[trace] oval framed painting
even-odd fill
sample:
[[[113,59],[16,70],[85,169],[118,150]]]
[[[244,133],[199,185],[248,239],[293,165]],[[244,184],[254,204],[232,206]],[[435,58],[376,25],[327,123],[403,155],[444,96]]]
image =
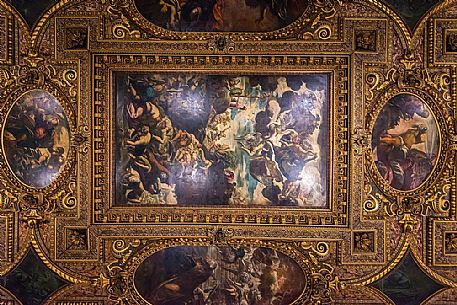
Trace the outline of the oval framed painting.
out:
[[[441,141],[439,127],[433,112],[424,100],[417,95],[410,93],[399,93],[390,98],[378,114],[372,130],[372,158],[379,174],[388,185],[397,191],[412,191],[418,189],[429,178],[435,167],[439,157]]]
[[[271,2],[260,0],[211,0],[207,1],[195,0],[179,0],[173,1],[151,0],[135,0],[134,3],[139,14],[154,25],[163,29],[175,32],[269,32],[281,29],[290,25],[301,17],[309,6],[309,2],[301,0],[275,1]]]
[[[236,246],[223,246],[212,245],[208,246],[177,246],[161,250],[147,257],[138,266],[134,274],[134,284],[137,292],[147,303],[157,305],[215,304],[224,305],[275,304],[282,305],[291,304],[300,297],[307,286],[307,277],[299,265],[290,257],[274,249],[264,247]]]
[[[17,179],[27,186],[34,188],[45,188],[54,182],[61,171],[68,157],[70,146],[70,127],[68,118],[60,102],[52,95],[43,89],[35,89],[25,93],[13,104],[8,113],[2,131],[2,141],[3,151],[9,167]]]

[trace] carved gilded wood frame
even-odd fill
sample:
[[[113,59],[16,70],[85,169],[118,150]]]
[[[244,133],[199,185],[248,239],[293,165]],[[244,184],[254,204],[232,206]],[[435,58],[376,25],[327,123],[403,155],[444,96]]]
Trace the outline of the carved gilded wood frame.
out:
[[[347,219],[347,201],[349,174],[347,165],[349,154],[347,142],[349,119],[349,106],[347,88],[349,84],[348,58],[344,56],[292,56],[272,58],[264,56],[220,56],[216,55],[198,56],[189,56],[125,54],[93,54],[94,87],[93,128],[98,131],[93,138],[93,147],[98,147],[93,152],[94,175],[92,184],[94,208],[93,213],[95,223],[142,223],[235,224],[306,225],[345,226]],[[242,74],[263,73],[267,75],[299,74],[308,72],[331,73],[331,106],[329,134],[329,141],[331,148],[329,152],[329,190],[330,206],[315,210],[273,208],[228,208],[222,207],[216,210],[212,206],[188,208],[180,206],[171,210],[169,207],[139,207],[134,210],[128,206],[116,207],[113,191],[109,186],[114,184],[113,161],[105,157],[112,154],[113,138],[108,135],[114,135],[111,117],[113,115],[112,104],[114,92],[112,88],[113,76],[118,71],[145,71],[150,73],[185,72],[212,74],[222,71],[227,74]]]

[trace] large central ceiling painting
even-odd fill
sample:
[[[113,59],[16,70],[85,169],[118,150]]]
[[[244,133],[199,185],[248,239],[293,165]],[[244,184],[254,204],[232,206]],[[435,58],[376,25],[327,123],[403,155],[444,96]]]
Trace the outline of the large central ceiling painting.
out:
[[[280,206],[318,208],[327,207],[327,196],[329,100],[328,74],[276,75],[209,75],[190,73],[129,74],[122,72],[115,75],[116,89],[115,115],[116,119],[115,147],[116,159],[116,203],[122,205],[180,205]]]

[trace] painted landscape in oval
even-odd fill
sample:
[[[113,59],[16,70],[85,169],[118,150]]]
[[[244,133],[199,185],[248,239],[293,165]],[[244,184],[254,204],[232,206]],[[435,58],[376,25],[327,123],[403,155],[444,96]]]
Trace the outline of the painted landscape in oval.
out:
[[[10,167],[18,179],[27,185],[38,188],[46,187],[54,181],[61,170],[68,155],[70,143],[70,132],[68,120],[62,107],[58,100],[53,96],[47,92],[42,90],[33,90],[23,95],[13,106],[7,118],[3,133],[3,145],[5,154]]]
[[[265,305],[270,304],[283,305],[290,304],[301,296],[306,284],[305,275],[299,265],[289,257],[275,250],[262,247],[245,247],[219,246],[214,245],[210,246],[181,246],[164,249],[145,259],[138,268],[134,277],[135,286],[140,295],[148,302],[155,305],[195,305],[199,304],[238,305]]]
[[[440,140],[437,124],[433,115],[425,103],[419,97],[409,94],[401,94],[395,96],[388,101],[379,114],[375,122],[372,135],[372,140],[373,158],[379,172],[384,179],[388,182],[390,186],[398,190],[406,191],[416,189],[425,181],[432,171],[438,156]]]
[[[135,4],[138,10],[147,20],[160,27],[170,30],[180,32],[267,32],[277,30],[289,25],[302,16],[308,5],[308,1],[298,0],[135,0]]]

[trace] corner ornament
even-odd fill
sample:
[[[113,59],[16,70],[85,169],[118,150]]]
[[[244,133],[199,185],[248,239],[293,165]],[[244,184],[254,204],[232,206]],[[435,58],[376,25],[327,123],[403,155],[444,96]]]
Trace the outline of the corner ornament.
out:
[[[389,88],[396,88],[400,90],[408,88],[413,88],[420,89],[427,92],[435,99],[441,99],[450,105],[451,101],[450,87],[451,77],[448,73],[440,71],[432,72],[428,69],[422,68],[419,59],[411,52],[407,52],[400,61],[400,65],[389,69],[386,73],[370,69],[366,75],[365,81],[368,87],[365,97],[366,101],[370,103],[374,101],[377,96],[381,93],[387,92]]]
[[[417,221],[416,216],[427,216],[428,207],[424,203],[420,198],[406,197],[401,197],[399,196],[396,202],[390,204],[385,206],[385,211],[388,216],[398,216],[402,218],[398,222],[403,225],[403,230],[406,234],[412,232],[413,228]]]
[[[133,38],[137,39],[141,37],[140,31],[134,27],[124,13],[125,8],[129,6],[128,1],[124,0],[101,0],[102,4],[106,6],[107,17],[106,19],[108,27],[110,30],[109,36],[116,39]]]

